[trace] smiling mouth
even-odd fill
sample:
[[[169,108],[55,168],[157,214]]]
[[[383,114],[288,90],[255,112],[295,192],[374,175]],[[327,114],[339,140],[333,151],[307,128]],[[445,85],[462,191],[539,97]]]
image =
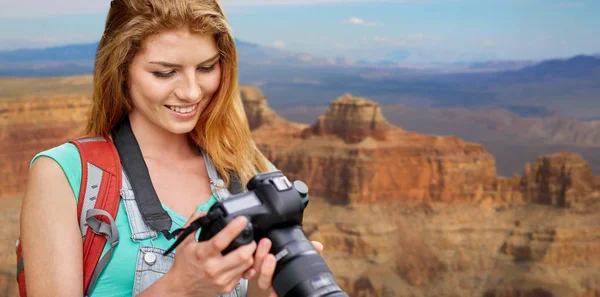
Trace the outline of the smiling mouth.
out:
[[[193,112],[196,108],[197,108],[198,104],[195,104],[190,106],[184,107],[176,106],[164,105],[168,108],[178,113],[180,113],[184,114]]]

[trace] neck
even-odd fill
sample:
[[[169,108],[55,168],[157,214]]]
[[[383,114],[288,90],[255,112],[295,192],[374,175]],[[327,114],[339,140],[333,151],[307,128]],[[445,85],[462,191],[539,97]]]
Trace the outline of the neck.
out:
[[[189,138],[187,134],[174,134],[158,126],[133,112],[129,117],[131,128],[134,134],[144,158],[165,160],[186,159],[199,154],[199,153],[190,142]]]

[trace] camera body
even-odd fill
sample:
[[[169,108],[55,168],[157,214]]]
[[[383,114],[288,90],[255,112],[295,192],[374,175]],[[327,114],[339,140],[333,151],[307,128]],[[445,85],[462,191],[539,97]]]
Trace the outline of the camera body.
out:
[[[258,241],[266,236],[269,231],[277,227],[300,226],[302,222],[304,210],[308,203],[308,189],[304,183],[297,181],[293,184],[279,171],[273,171],[254,176],[248,183],[247,192],[235,195],[227,199],[214,204],[209,210],[209,214],[215,212],[221,214],[213,218],[210,224],[202,229],[198,237],[198,241],[208,240],[214,236],[236,217],[241,216],[246,216],[249,222],[247,226],[222,253],[226,254],[240,246],[250,243],[254,240]]]
[[[247,216],[249,224],[244,229],[221,254],[226,254],[241,246],[266,237],[270,239],[272,243],[271,253],[275,255],[277,261],[272,284],[279,297],[349,297],[338,286],[328,266],[305,235],[301,228],[304,210],[308,204],[308,187],[301,181],[290,182],[279,170],[256,175],[248,183],[247,187],[248,191],[218,202],[211,207],[207,214],[210,220],[207,224],[203,226],[198,237],[198,241],[208,240],[218,233],[230,222],[238,216]]]

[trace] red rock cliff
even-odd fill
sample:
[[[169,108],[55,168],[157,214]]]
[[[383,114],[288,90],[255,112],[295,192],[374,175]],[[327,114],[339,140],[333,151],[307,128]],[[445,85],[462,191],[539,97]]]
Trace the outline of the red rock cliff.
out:
[[[481,145],[465,142],[458,138],[416,134],[388,124],[375,102],[347,94],[332,102],[330,109],[311,126],[287,122],[269,108],[265,96],[256,87],[242,87],[241,93],[254,138],[263,152],[292,179],[302,179],[309,185],[311,196],[304,227],[308,236],[325,244],[324,256],[342,287],[352,296],[463,296],[550,297],[577,296],[585,297],[600,296],[600,220],[600,182],[580,156],[568,153],[543,156],[526,166],[523,176],[497,177],[494,159]],[[41,96],[0,101],[0,146],[3,178],[0,182],[1,197],[19,197],[23,191],[29,162],[35,153],[61,143],[82,133],[89,104],[87,96]],[[11,244],[0,248],[0,291],[14,297],[14,252]],[[7,227],[0,235],[2,241],[13,242],[18,232],[18,202],[3,204],[0,223]]]
[[[389,125],[378,112],[377,103],[345,95],[332,102],[330,109],[313,125],[293,128],[264,123],[252,132],[262,151],[291,178],[303,179],[310,187],[312,198],[305,221],[305,231],[313,239],[322,241],[327,248],[324,256],[342,287],[352,296],[484,296],[527,297],[598,296],[600,292],[600,254],[595,252],[600,248],[600,186],[599,179],[580,156],[572,153],[560,153],[541,157],[527,165],[523,176],[503,177],[496,176],[494,159],[482,146],[451,137],[420,135]]]
[[[261,150],[276,164],[292,177],[303,177],[316,195],[336,203],[363,203],[396,199],[420,201],[470,201],[476,199],[477,188],[490,187],[496,177],[494,158],[481,145],[465,142],[455,137],[428,136],[405,131],[389,124],[381,114],[378,104],[363,98],[355,98],[347,94],[332,102],[330,109],[311,127],[282,128],[277,124],[254,131],[255,139]]]
[[[0,150],[2,154],[0,158],[0,172],[3,177],[0,183],[1,196],[13,196],[22,194],[26,185],[26,180],[29,163],[34,155],[42,150],[47,149],[80,135],[84,132],[87,114],[90,106],[90,98],[83,96],[51,96],[47,97],[30,97],[0,101]]]
[[[330,107],[324,115],[320,116],[317,122],[312,127],[312,129],[306,131],[306,136],[310,137],[311,135],[320,136],[330,135],[338,137],[347,143],[358,143],[369,137],[378,141],[382,141],[386,140],[386,134],[393,128],[385,119],[378,104],[363,98],[354,97],[350,94],[346,94],[331,103]],[[394,129],[398,131],[399,127]]]
[[[594,198],[593,194],[600,189],[600,183],[598,177],[594,175],[590,167],[581,156],[573,153],[562,152],[552,155],[542,156],[534,163],[525,165],[525,173],[521,181],[522,189],[525,200],[545,204],[555,205],[563,207],[569,207],[575,204],[585,203],[589,200]]]

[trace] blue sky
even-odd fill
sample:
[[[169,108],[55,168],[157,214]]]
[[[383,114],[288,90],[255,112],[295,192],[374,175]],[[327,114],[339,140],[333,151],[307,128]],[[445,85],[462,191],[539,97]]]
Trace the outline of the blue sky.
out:
[[[236,38],[241,40],[320,56],[359,59],[407,58],[407,63],[424,63],[429,61],[448,62],[496,59],[543,59],[600,53],[600,0],[376,0],[222,0]],[[62,0],[52,1],[30,0],[0,0],[3,8],[0,12],[0,49],[11,49],[25,47],[41,47],[99,40],[110,0]]]

